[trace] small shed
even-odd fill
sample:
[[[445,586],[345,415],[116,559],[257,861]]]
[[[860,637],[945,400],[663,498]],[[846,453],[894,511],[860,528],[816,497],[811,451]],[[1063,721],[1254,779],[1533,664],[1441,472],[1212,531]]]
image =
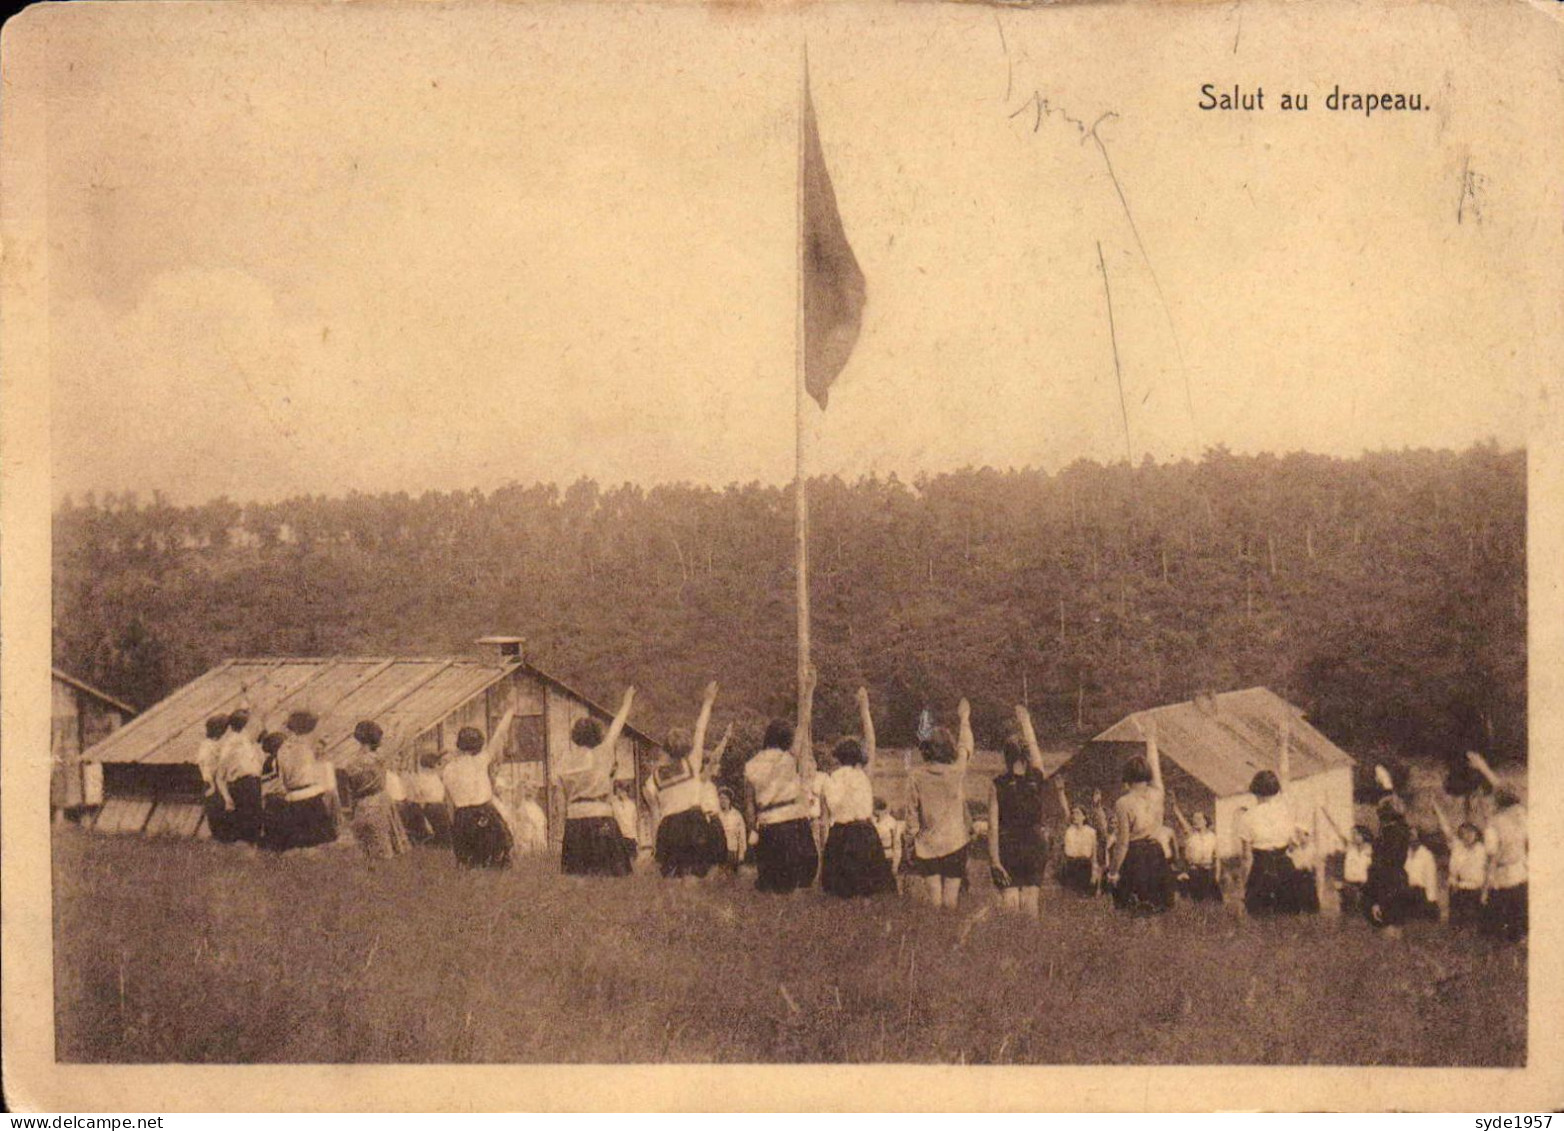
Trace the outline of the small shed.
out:
[[[115,731],[137,713],[130,705],[53,667],[51,698],[51,809],[56,813],[70,813],[101,803],[101,779],[94,768],[84,773],[81,755],[83,751]]]
[[[587,715],[609,722],[612,713],[526,660],[515,638],[504,638],[497,655],[487,658],[344,657],[231,659],[202,675],[86,751],[83,760],[101,767],[104,801],[93,827],[104,832],[204,836],[202,781],[195,759],[208,716],[233,710],[247,697],[254,720],[279,728],[290,711],[307,708],[321,719],[314,735],[324,742],[328,758],[342,763],[356,750],[352,730],[361,719],[377,720],[391,740],[395,769],[411,771],[424,750],[454,749],[456,732],[465,725],[479,726],[487,735],[512,703],[518,708],[495,772],[496,794],[513,809],[523,797],[538,800],[548,815],[551,841],[561,838],[563,825],[552,768],[568,747],[571,726]],[[640,788],[656,760],[659,744],[631,725],[622,734],[619,750],[620,777],[633,783],[638,807],[642,805]],[[642,809],[640,839],[650,838],[649,815]]]
[[[1332,826],[1346,832],[1353,825],[1353,759],[1307,722],[1302,711],[1264,686],[1237,691],[1202,695],[1192,700],[1133,713],[1095,737],[1062,767],[1073,802],[1088,799],[1093,789],[1101,789],[1105,800],[1119,796],[1124,762],[1132,755],[1145,752],[1142,723],[1153,718],[1165,783],[1187,815],[1198,808],[1213,816],[1219,851],[1227,857],[1239,853],[1236,826],[1238,815],[1257,803],[1248,790],[1255,772],[1278,769],[1284,734],[1289,747],[1289,779],[1285,787],[1297,821],[1304,828],[1316,827],[1315,814],[1320,810],[1321,845],[1327,852],[1343,847]]]

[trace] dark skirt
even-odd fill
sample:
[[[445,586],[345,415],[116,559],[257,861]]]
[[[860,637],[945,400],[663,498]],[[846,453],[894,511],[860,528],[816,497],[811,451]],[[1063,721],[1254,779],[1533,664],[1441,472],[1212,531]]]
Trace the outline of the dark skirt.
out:
[[[1033,829],[1016,835],[1006,835],[1001,832],[999,847],[1000,862],[1009,878],[1008,884],[1003,882],[1003,877],[995,876],[997,887],[1038,887],[1041,883],[1046,863],[1046,847],[1041,836]]]
[[[213,839],[223,843],[231,843],[237,839],[234,829],[234,812],[226,808],[222,795],[215,790],[205,798],[204,805],[207,827]]]
[[[454,856],[459,867],[501,869],[509,866],[513,840],[508,826],[492,802],[456,808],[452,819],[451,840]]]
[[[286,813],[286,802],[281,793],[263,793],[261,808],[260,844],[267,849],[280,849],[285,847]]]
[[[283,800],[275,809],[275,820],[266,821],[266,847],[280,851],[318,846],[336,840],[337,830],[334,809],[327,795],[318,795],[307,799],[292,801]]]
[[[1130,842],[1113,894],[1115,905],[1122,910],[1138,913],[1162,913],[1172,908],[1174,897],[1174,878],[1166,856],[1160,844],[1150,839],[1137,839]]]
[[[761,826],[758,831],[758,842],[755,847],[754,856],[757,872],[756,891],[785,893],[812,886],[819,866],[819,857],[808,818],[798,819]]]
[[[912,858],[912,871],[924,877],[937,877],[944,879],[968,880],[967,869],[968,847],[964,847],[940,857],[922,857],[914,854]]]
[[[827,836],[821,872],[821,885],[823,890],[833,895],[845,898],[895,892],[895,879],[876,830],[869,820],[833,824]]]
[[[561,869],[563,873],[573,875],[625,876],[631,873],[631,859],[625,848],[627,841],[621,834],[617,821],[611,816],[569,818],[565,821],[561,854]]]
[[[1491,889],[1483,920],[1484,931],[1497,939],[1508,942],[1518,942],[1526,937],[1529,925],[1528,902],[1528,884],[1523,883],[1508,887]]]
[[[1340,910],[1342,914],[1347,915],[1359,914],[1363,912],[1365,884],[1350,881],[1342,883],[1339,892]]]
[[[714,863],[711,840],[711,826],[706,814],[697,807],[664,817],[659,824],[656,835],[655,856],[663,876],[669,878],[688,876],[705,877]]]
[[[1222,902],[1223,894],[1215,876],[1215,870],[1210,867],[1191,867],[1180,879],[1180,889],[1185,897],[1194,902]]]
[[[247,775],[229,783],[229,791],[235,807],[229,814],[229,831],[232,840],[258,844],[262,834],[262,790],[260,777],[253,775]]]
[[[1093,880],[1093,860],[1089,857],[1066,857],[1060,866],[1059,873],[1059,880],[1062,886],[1083,895],[1095,894],[1096,886]]]
[[[1470,889],[1450,888],[1449,893],[1449,922],[1452,927],[1466,927],[1479,923],[1483,913],[1480,889]]]
[[[1252,863],[1244,896],[1246,911],[1252,915],[1277,914],[1298,914],[1305,910],[1303,902],[1303,879],[1307,878],[1312,891],[1312,877],[1298,871],[1285,849],[1264,850],[1255,848],[1252,853]]]
[[[730,862],[727,848],[726,833],[723,827],[720,816],[716,814],[707,814],[708,826],[707,834],[708,840],[708,852],[711,863],[714,867],[726,865]]]
[[[1419,888],[1414,888],[1410,890],[1409,909],[1409,918],[1413,920],[1421,920],[1437,922],[1440,914],[1437,901],[1428,897],[1425,891]]]
[[[1420,893],[1413,891],[1406,882],[1404,867],[1400,865],[1380,867],[1377,860],[1370,868],[1368,881],[1363,887],[1363,909],[1365,917],[1374,927],[1393,927],[1402,925],[1412,917],[1416,902],[1420,902]]]

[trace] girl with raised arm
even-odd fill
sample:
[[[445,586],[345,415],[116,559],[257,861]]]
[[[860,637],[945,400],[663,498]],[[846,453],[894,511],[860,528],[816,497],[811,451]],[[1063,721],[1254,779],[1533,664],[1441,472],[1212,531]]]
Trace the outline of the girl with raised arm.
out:
[[[785,719],[773,719],[767,727],[761,748],[745,764],[745,815],[755,853],[757,891],[784,893],[811,886],[820,863],[810,826],[805,785],[814,775],[814,759],[807,745],[816,675],[812,667],[806,674],[797,725]]]
[[[656,820],[655,858],[664,877],[694,880],[706,876],[713,864],[710,826],[701,804],[703,767],[706,736],[719,685],[714,681],[706,686],[693,735],[679,728],[670,731],[665,741],[662,757],[645,784],[644,793]]]
[[[459,868],[503,869],[509,866],[514,843],[512,833],[496,805],[490,773],[492,765],[503,750],[517,709],[513,706],[504,713],[487,742],[481,729],[470,726],[461,727],[457,736],[458,754],[441,768],[441,778],[453,808],[451,835],[453,853]]]
[[[840,897],[868,896],[895,891],[895,879],[874,822],[874,796],[867,771],[876,753],[876,739],[867,690],[861,687],[856,694],[862,728],[862,739],[848,737],[837,741],[832,753],[836,766],[822,785],[823,810],[827,831],[821,878],[822,890]]]
[[[1288,851],[1298,842],[1296,822],[1283,786],[1290,776],[1290,739],[1285,727],[1282,734],[1277,772],[1262,770],[1252,778],[1250,791],[1258,803],[1240,818],[1239,825],[1245,907],[1249,914],[1283,913],[1296,914],[1308,908],[1303,885],[1308,882],[1312,894],[1313,876],[1302,877]]]
[[[1156,738],[1155,719],[1149,715],[1139,724],[1146,739],[1147,754],[1132,756],[1126,763],[1122,774],[1126,789],[1115,804],[1116,839],[1108,877],[1116,907],[1133,913],[1160,913],[1170,909],[1173,902],[1173,878],[1167,857],[1157,836],[1164,822],[1165,793]]]
[[[1375,766],[1375,777],[1383,793],[1377,808],[1379,830],[1373,846],[1373,853],[1363,894],[1364,913],[1369,922],[1392,936],[1398,935],[1412,908],[1412,896],[1407,882],[1406,865],[1411,845],[1412,833],[1395,790],[1393,778],[1383,766]]]
[[[912,774],[908,785],[908,833],[913,839],[913,869],[924,878],[929,901],[937,907],[956,908],[966,874],[968,849],[971,841],[971,824],[966,802],[965,775],[974,748],[969,702],[963,697],[958,706],[958,735],[954,740],[947,729],[938,726],[920,745],[923,762]]]
[[[1058,876],[1061,885],[1082,895],[1096,895],[1100,869],[1098,864],[1099,840],[1097,829],[1088,823],[1086,810],[1081,806],[1071,804],[1062,775],[1056,775],[1053,779],[1058,800],[1068,822],[1063,835],[1063,857]]]
[[[1487,933],[1504,941],[1519,942],[1528,934],[1528,841],[1526,808],[1516,790],[1502,783],[1480,753],[1468,752],[1467,758],[1470,765],[1479,772],[1494,790],[1494,810],[1484,834],[1484,842],[1488,855],[1484,928]]]
[[[599,720],[588,716],[576,720],[571,729],[571,748],[561,760],[558,781],[565,812],[561,853],[561,872],[570,875],[627,876],[631,871],[631,860],[626,851],[614,806],[614,784],[618,746],[634,703],[636,689],[632,686],[625,690],[620,707],[605,733]]]
[[[1455,829],[1442,809],[1436,802],[1434,808],[1443,835],[1450,848],[1448,875],[1448,922],[1451,927],[1460,928],[1476,925],[1480,920],[1487,877],[1488,857],[1480,829],[1473,823],[1465,820]]]
[[[992,878],[1000,897],[1001,906],[1011,910],[1019,910],[1034,918],[1039,917],[1040,884],[1046,861],[1046,847],[1042,826],[1047,790],[1042,755],[1028,709],[1022,704],[1014,708],[1021,738],[1008,738],[1001,747],[1006,771],[995,777],[989,787],[988,806],[989,821],[988,842]]]
[[[1183,853],[1185,868],[1179,880],[1185,897],[1195,902],[1221,902],[1223,898],[1220,882],[1220,859],[1218,855],[1216,834],[1211,830],[1205,811],[1197,809],[1192,818],[1187,818],[1174,796],[1171,801],[1175,817],[1184,835]]]
[[[729,723],[717,745],[704,759],[700,798],[700,806],[707,823],[707,851],[712,869],[721,868],[728,863],[727,834],[723,820],[722,793],[715,779],[721,768],[721,762],[732,737],[733,725]]]

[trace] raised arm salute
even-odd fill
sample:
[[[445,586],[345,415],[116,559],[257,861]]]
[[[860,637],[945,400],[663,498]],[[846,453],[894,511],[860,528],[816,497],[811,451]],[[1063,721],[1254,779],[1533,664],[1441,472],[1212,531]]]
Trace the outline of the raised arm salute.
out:
[[[1006,769],[989,784],[989,851],[992,879],[999,892],[1001,906],[1038,917],[1040,889],[1046,854],[1042,828],[1047,789],[1042,756],[1027,707],[1018,704],[1014,710],[1021,739],[1008,738],[1001,749]]]
[[[1163,823],[1165,801],[1154,715],[1141,717],[1140,726],[1146,741],[1146,755],[1134,755],[1126,762],[1123,773],[1126,790],[1115,805],[1117,836],[1109,876],[1116,907],[1136,913],[1153,913],[1169,910],[1173,901],[1173,879],[1167,858],[1157,837]]]
[[[965,773],[973,748],[969,702],[963,698],[958,705],[958,734],[954,738],[947,729],[938,726],[920,745],[923,762],[909,778],[908,831],[914,831],[912,866],[923,877],[930,903],[947,908],[956,907],[966,874],[966,856],[971,837],[970,818],[966,808]]]
[[[783,894],[811,886],[820,863],[810,827],[805,789],[808,778],[801,775],[805,767],[813,774],[813,759],[801,737],[811,717],[816,674],[812,668],[807,672],[796,721],[777,718],[768,723],[762,746],[745,764],[745,806],[753,833],[758,890]]]
[[[1484,844],[1487,850],[1487,899],[1483,924],[1485,931],[1494,937],[1509,942],[1517,942],[1526,937],[1529,926],[1528,897],[1528,858],[1529,846],[1526,808],[1516,790],[1502,782],[1480,754],[1473,752],[1467,754],[1468,761],[1494,789],[1495,810],[1484,834]]]
[[[588,716],[577,720],[571,728],[571,746],[561,759],[557,778],[565,813],[561,853],[561,872],[573,875],[624,876],[630,874],[632,861],[615,814],[613,792],[619,742],[633,707],[637,690],[632,686],[625,690],[619,709],[605,733],[599,720]]]
[[[709,821],[701,806],[702,779],[700,773],[707,731],[719,686],[713,680],[705,687],[693,734],[678,728],[669,731],[664,743],[663,753],[646,786],[648,800],[652,802],[657,818],[655,857],[665,878],[697,879],[706,876],[714,863]]]
[[[823,890],[841,897],[869,896],[896,890],[894,876],[875,825],[873,791],[867,771],[876,745],[867,689],[860,687],[857,692],[862,737],[843,737],[832,748],[836,767],[823,784],[823,800],[828,825],[821,876]]]

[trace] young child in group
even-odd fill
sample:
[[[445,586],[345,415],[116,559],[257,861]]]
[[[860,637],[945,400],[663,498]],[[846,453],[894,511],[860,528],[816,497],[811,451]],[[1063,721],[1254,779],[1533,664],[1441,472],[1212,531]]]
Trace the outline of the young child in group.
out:
[[[1446,841],[1451,847],[1448,871],[1448,924],[1458,929],[1476,925],[1480,922],[1488,865],[1488,853],[1478,825],[1464,820],[1452,833],[1447,815],[1436,805],[1435,810]]]
[[[623,877],[631,872],[631,862],[624,850],[622,831],[614,812],[613,795],[620,740],[634,704],[636,689],[632,686],[625,689],[619,709],[605,732],[599,719],[587,716],[577,719],[570,729],[570,746],[560,759],[556,779],[564,811],[560,866],[565,875]]]
[[[862,728],[862,739],[844,738],[837,742],[832,752],[836,767],[826,778],[820,791],[827,831],[821,871],[822,890],[840,897],[870,896],[895,891],[895,878],[873,822],[873,791],[866,768],[872,764],[876,749],[875,731],[866,688],[859,688],[857,698]]]
[[[805,784],[813,779],[814,758],[808,741],[816,676],[812,667],[805,675],[796,723],[777,718],[768,723],[762,745],[745,763],[745,815],[757,870],[756,891],[785,894],[812,886],[820,863],[810,824]]]
[[[1343,915],[1360,914],[1363,909],[1363,895],[1373,857],[1372,837],[1368,828],[1362,825],[1355,825],[1351,831],[1343,857],[1343,877],[1339,887],[1340,908]]]
[[[1082,895],[1095,894],[1100,876],[1098,861],[1098,832],[1088,821],[1085,810],[1079,805],[1071,806],[1062,777],[1056,775],[1054,779],[1057,795],[1068,821],[1063,837],[1063,860],[1060,867],[1059,878],[1061,885]]]
[[[703,758],[700,805],[707,822],[708,852],[712,868],[725,868],[728,862],[727,835],[722,818],[721,793],[715,779],[715,775],[731,739],[733,728],[730,722],[715,748]]]
[[[990,784],[988,803],[989,822],[988,841],[991,872],[1003,908],[1021,911],[1034,919],[1040,915],[1040,885],[1048,853],[1042,829],[1046,790],[1042,755],[1027,707],[1019,705],[1014,709],[1022,737],[1007,739],[1001,748],[1006,770]]]
[[[1405,868],[1410,895],[1408,912],[1410,918],[1428,920],[1437,922],[1439,918],[1437,863],[1431,850],[1417,831],[1413,829]]]
[[[971,818],[966,804],[965,775],[974,748],[969,702],[963,697],[958,706],[958,738],[939,726],[920,746],[924,762],[909,777],[908,832],[913,839],[912,860],[914,870],[923,877],[929,900],[936,907],[955,909],[967,874],[966,858],[971,839]]]
[[[729,872],[736,874],[744,859],[747,850],[748,834],[743,815],[733,803],[732,793],[725,789],[718,792],[719,817],[724,839],[724,865]]]
[[[882,797],[874,800],[874,814],[873,821],[884,852],[891,867],[898,893],[903,890],[902,869],[904,861],[904,823],[891,812],[887,803]]]
[[[1179,877],[1180,889],[1186,898],[1196,902],[1221,902],[1223,898],[1220,882],[1220,860],[1218,856],[1216,834],[1209,826],[1206,813],[1198,809],[1191,818],[1186,818],[1176,798],[1172,798],[1172,809],[1185,837],[1183,848],[1184,868]]]
[[[705,740],[718,690],[716,681],[707,684],[693,734],[677,728],[669,732],[661,759],[642,789],[654,816],[657,830],[654,855],[664,878],[676,878],[693,881],[707,876],[714,862],[710,821],[702,806]]]

